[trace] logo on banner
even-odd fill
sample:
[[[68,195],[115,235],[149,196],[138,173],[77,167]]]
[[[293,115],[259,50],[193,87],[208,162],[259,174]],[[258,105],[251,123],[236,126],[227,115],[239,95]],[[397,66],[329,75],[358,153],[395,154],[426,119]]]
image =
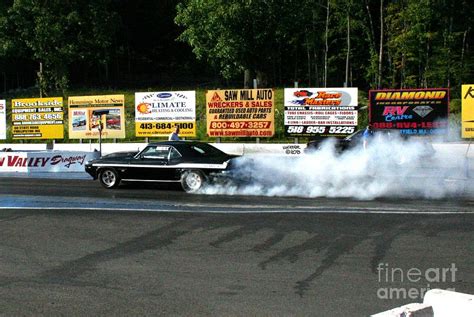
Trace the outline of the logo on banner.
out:
[[[294,91],[294,96],[302,99],[293,100],[290,102],[297,105],[316,106],[334,106],[349,105],[351,102],[351,98],[350,94],[343,91],[318,91],[314,94],[307,90],[300,90],[295,92]]]
[[[414,108],[413,107],[413,111],[421,117],[423,118],[425,117],[434,110],[432,107],[428,106],[418,106]]]
[[[171,98],[173,95],[170,93],[158,93],[157,96],[158,98],[165,99]]]
[[[151,112],[150,107],[151,109],[151,105],[148,103],[140,103],[137,107],[137,111],[141,113],[142,114],[150,114]]]
[[[299,98],[300,97],[310,97],[314,94],[313,93],[307,90],[300,90],[295,92],[294,91],[294,96]]]
[[[215,92],[211,100],[211,102],[218,102],[222,101],[222,100],[217,92]]]

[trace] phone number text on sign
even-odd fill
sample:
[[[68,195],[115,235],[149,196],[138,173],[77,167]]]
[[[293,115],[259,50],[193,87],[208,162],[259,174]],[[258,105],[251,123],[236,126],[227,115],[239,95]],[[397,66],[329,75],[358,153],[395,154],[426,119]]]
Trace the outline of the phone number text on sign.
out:
[[[212,121],[210,125],[212,129],[266,129],[270,128],[272,122],[268,121],[248,122],[244,121]]]
[[[167,130],[172,129],[176,126],[177,126],[181,129],[193,129],[194,127],[194,123],[190,122],[191,123],[141,123],[140,125],[140,129],[144,129],[146,130],[150,129],[163,130]]]
[[[309,126],[295,125],[286,126],[286,133],[289,134],[329,134],[342,135],[351,134],[355,132],[355,126]]]

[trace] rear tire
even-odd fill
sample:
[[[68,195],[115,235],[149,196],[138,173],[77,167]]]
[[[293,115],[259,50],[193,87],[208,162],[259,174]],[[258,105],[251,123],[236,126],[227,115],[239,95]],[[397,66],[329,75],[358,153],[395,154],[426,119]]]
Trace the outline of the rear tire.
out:
[[[117,171],[115,169],[111,168],[105,168],[100,171],[99,176],[99,180],[102,186],[105,188],[109,189],[118,187],[120,183],[120,178]]]
[[[189,171],[184,171],[181,176],[181,185],[184,191],[188,193],[194,193],[201,189],[205,184],[207,180],[204,174],[199,170],[187,170]]]

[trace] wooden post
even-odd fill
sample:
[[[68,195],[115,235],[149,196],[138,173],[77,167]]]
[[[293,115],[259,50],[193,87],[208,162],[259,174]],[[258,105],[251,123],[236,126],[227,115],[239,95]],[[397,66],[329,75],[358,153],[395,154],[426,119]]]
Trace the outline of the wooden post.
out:
[[[253,79],[253,89],[258,89],[258,83],[257,79]],[[257,136],[256,141],[257,144],[260,143],[260,138],[258,137]]]
[[[44,97],[43,96],[43,65],[41,61],[39,65],[40,68],[38,74],[39,84],[39,88],[40,98]]]

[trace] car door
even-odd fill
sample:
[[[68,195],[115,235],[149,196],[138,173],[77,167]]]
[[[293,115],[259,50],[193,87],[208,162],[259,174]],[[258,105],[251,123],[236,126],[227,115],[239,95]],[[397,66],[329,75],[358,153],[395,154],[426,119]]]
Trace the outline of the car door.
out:
[[[170,150],[169,146],[154,145],[150,145],[130,161],[130,167],[128,173],[128,178],[137,180],[162,181],[171,180],[172,173],[170,173],[170,168],[168,165],[168,159]]]

